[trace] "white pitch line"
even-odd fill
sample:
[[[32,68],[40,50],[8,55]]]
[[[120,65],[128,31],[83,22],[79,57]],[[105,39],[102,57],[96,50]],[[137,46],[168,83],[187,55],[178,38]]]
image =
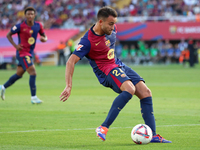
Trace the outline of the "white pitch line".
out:
[[[86,128],[84,129],[51,129],[47,130],[49,129],[45,130],[33,130],[19,131],[14,131],[0,132],[0,134],[7,133],[18,133],[33,132],[47,132],[54,131],[52,132],[57,131],[68,131],[83,130],[94,130],[97,128]],[[200,124],[180,124],[176,125],[159,125],[155,127],[168,127],[183,126],[200,126]],[[111,127],[111,129],[126,128],[134,128],[132,127]]]

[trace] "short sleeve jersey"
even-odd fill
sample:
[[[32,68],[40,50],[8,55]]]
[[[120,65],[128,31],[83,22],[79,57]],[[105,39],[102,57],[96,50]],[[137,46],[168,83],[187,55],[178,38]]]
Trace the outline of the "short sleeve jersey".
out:
[[[119,66],[119,59],[116,59],[115,56],[115,51],[116,33],[116,25],[114,30],[113,30],[111,35],[98,35],[93,31],[93,27],[95,26],[92,26],[81,39],[78,45],[73,54],[77,55],[81,59],[85,56],[89,61],[90,65],[92,66],[93,70],[97,77],[100,83],[103,83],[106,77],[110,71],[114,68]]]
[[[17,56],[23,57],[24,56],[33,56],[33,52],[36,44],[36,41],[38,33],[41,35],[45,34],[44,33],[44,30],[42,24],[38,22],[34,22],[34,25],[32,26],[28,26],[25,20],[24,22],[14,25],[11,29],[12,34],[18,34],[18,42],[23,48],[23,49],[19,51],[17,49]]]

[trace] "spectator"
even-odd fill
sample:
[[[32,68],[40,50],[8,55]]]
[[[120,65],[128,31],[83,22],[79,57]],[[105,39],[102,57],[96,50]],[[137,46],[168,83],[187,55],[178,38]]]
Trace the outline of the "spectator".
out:
[[[126,62],[129,62],[129,51],[128,46],[129,45],[125,44],[122,49],[122,52],[121,59]]]
[[[183,0],[185,4],[189,6],[194,5],[198,3],[198,0]]]
[[[66,46],[64,42],[62,41],[61,41],[57,48],[58,56],[58,66],[63,65],[65,65],[66,62],[64,53],[64,49]],[[62,62],[63,62],[63,63],[62,64]]]
[[[158,49],[156,48],[156,44],[152,44],[152,46],[150,48],[150,52],[151,60],[149,60],[153,63],[156,63],[158,60]]]
[[[169,44],[169,48],[168,46],[166,50],[167,56],[167,58],[166,63],[169,64],[171,63],[173,59],[174,49],[172,45],[173,44]]]
[[[175,44],[175,46],[173,56],[173,62],[178,63],[179,63],[179,59],[181,54],[181,50],[179,49],[178,44]]]
[[[181,50],[181,54],[179,58],[179,62],[183,64],[183,66],[186,66],[186,63],[189,62],[190,57],[190,53],[188,49],[186,47],[182,52]]]
[[[135,62],[136,53],[136,49],[134,44],[132,44],[130,48],[130,52],[131,62]]]
[[[117,58],[120,58],[122,51],[122,45],[119,40],[117,40],[115,46],[115,50]]]
[[[159,52],[159,63],[164,63],[165,64],[166,63],[167,55],[166,49],[165,45],[163,45],[161,50]]]
[[[70,55],[74,52],[75,48],[75,43],[73,39],[69,39],[67,43],[67,47],[68,46],[70,51]]]
[[[195,61],[195,51],[194,42],[192,38],[190,38],[188,42],[188,49],[190,54],[189,57],[189,61],[190,67],[194,67]]]
[[[182,38],[180,43],[178,44],[178,48],[182,51],[186,49],[188,47],[188,43],[184,41],[186,40]]]
[[[143,64],[145,60],[143,53],[143,52],[138,49],[136,53],[135,63],[136,65]]]
[[[3,16],[2,21],[1,19],[2,29],[6,29],[9,28],[9,18],[7,16]]]
[[[145,49],[143,50],[144,60],[144,64],[148,64],[150,61],[150,52],[149,48],[147,44],[145,44]]]
[[[138,42],[138,46],[139,50],[143,53],[145,53],[146,49],[145,42],[143,40],[139,40]]]
[[[197,41],[197,50],[198,58],[198,62],[200,62],[200,41]]]
[[[164,44],[162,40],[160,39],[158,39],[156,45],[156,49],[157,47],[158,51],[161,51],[163,47]]]

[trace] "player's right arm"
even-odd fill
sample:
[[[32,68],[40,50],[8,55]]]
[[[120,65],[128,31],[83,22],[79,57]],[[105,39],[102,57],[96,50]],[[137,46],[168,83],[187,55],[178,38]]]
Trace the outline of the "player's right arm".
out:
[[[63,91],[60,96],[61,99],[59,100],[65,102],[69,97],[71,93],[72,85],[72,79],[74,71],[75,64],[80,60],[80,57],[76,56],[78,55],[72,54],[68,60],[66,64],[66,71],[65,73],[66,85],[65,89]]]
[[[13,40],[12,36],[12,32],[10,30],[7,34],[7,38],[12,45],[19,51],[22,50],[22,46],[19,44],[17,45]]]
[[[86,55],[89,53],[91,45],[90,44],[89,40],[86,38],[82,38],[77,47],[73,53],[68,60],[66,64],[66,69],[65,76],[66,82],[66,86],[63,92],[61,93],[60,98],[61,98],[60,101],[66,101],[69,97],[71,93],[72,85],[72,78],[74,70],[75,64]]]
[[[20,31],[20,24],[16,24],[18,25],[13,26],[9,32],[7,34],[7,38],[12,45],[19,51],[23,49],[21,48],[23,48],[21,44],[19,44],[17,45],[13,40],[12,35],[16,33],[19,33]]]

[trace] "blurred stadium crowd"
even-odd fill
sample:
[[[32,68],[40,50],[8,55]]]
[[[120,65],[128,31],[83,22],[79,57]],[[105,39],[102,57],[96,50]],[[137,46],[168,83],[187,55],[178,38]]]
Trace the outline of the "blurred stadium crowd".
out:
[[[14,0],[16,1],[8,0],[0,0],[0,6],[1,4],[0,11],[0,29],[6,29],[11,28],[11,26],[22,21],[24,16],[24,8],[28,6],[31,6],[35,8],[37,12],[37,15],[36,20],[40,21],[45,26],[43,27],[47,29],[52,28],[72,28],[76,27],[83,31],[87,28],[93,23],[95,22],[96,15],[99,9],[103,6],[108,5],[115,6],[116,0],[62,0],[28,0],[30,1],[24,0]]]
[[[16,1],[8,0],[0,0],[0,29],[10,29],[14,24],[19,23],[23,20],[24,14],[24,7],[31,6],[35,8],[37,12],[36,20],[40,21],[46,29],[59,28],[71,29],[72,28],[78,28],[82,32],[89,28],[96,20],[96,15],[99,9],[104,6],[108,5],[116,9],[118,13],[119,18],[129,17],[156,16],[167,17],[169,18],[175,16],[191,16],[195,17],[195,21],[200,21],[200,0],[130,0],[130,3],[121,7],[119,7],[116,3],[122,0],[53,0],[14,0]],[[188,49],[188,45],[189,41],[183,39],[177,43],[171,43],[171,41],[165,40],[160,40],[156,42],[150,44],[146,44],[145,41],[140,41],[136,44],[128,45],[118,42],[116,47],[118,56],[125,60],[125,61],[132,62],[136,64],[150,64],[158,62],[161,63],[167,63],[167,64],[172,62],[177,63],[184,62],[188,56],[184,52]],[[193,44],[195,51],[196,55],[200,47],[200,42],[196,40]],[[161,18],[155,21],[163,21]],[[183,42],[184,48],[181,45]],[[179,21],[185,21],[180,19],[179,19]]]
[[[138,64],[148,65],[157,64],[155,63],[162,64],[172,64],[170,63],[182,64],[185,66],[191,65],[189,66],[193,67],[196,63],[199,63],[198,57],[198,53],[200,53],[200,39],[199,41],[195,41],[192,39],[187,40],[183,39],[182,38],[180,42],[171,42],[168,40],[159,40],[155,42],[148,42],[141,40],[140,39],[137,43],[131,44],[123,44],[123,45],[119,42],[116,43],[116,51],[119,58],[125,62],[131,64],[140,65]],[[191,57],[190,53],[194,54],[192,61],[193,62],[189,62],[191,61],[190,57]]]
[[[119,10],[120,13],[118,14],[121,16],[155,16],[174,16],[179,15],[188,16],[195,15],[200,13],[200,4],[199,0],[132,0],[129,5],[124,6],[124,8]]]
[[[0,0],[0,29],[9,29],[13,25],[22,21],[24,16],[24,12],[23,11],[25,7],[29,6],[33,6],[37,11],[37,20],[43,23],[43,24],[46,29],[51,28],[72,28],[76,27],[83,31],[88,28],[91,24],[95,22],[96,15],[99,9],[103,6],[108,5],[114,7],[118,13],[119,17],[136,16],[168,16],[166,17],[175,16],[196,16],[197,20],[200,21],[200,4],[199,0],[132,0],[128,5],[122,6],[120,9],[116,4],[119,0],[58,0],[14,0],[16,1],[8,0]]]

